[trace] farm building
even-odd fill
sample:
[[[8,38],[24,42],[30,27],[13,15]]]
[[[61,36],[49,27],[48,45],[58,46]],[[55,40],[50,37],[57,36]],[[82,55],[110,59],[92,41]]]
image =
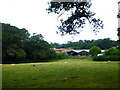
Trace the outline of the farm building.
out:
[[[66,53],[69,55],[72,56],[78,55],[78,52],[75,52],[74,50],[72,50]]]
[[[76,50],[70,49],[52,49],[57,53],[66,53],[67,55],[74,56],[78,55],[81,56],[90,56],[89,49]],[[101,54],[103,54],[105,51],[106,50],[101,50]]]
[[[55,51],[57,53],[65,53],[71,51],[73,49],[53,49],[53,51]]]
[[[89,56],[90,54],[89,55],[89,50],[72,50],[68,52],[67,53],[67,54],[73,56],[77,55],[84,56]]]

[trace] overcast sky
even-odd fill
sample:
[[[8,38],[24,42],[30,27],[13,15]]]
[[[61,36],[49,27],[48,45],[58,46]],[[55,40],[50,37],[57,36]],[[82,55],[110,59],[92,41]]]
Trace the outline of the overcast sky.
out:
[[[40,34],[42,34],[45,40],[49,42],[66,43],[69,41],[87,40],[98,39],[110,38],[113,40],[117,40],[118,38],[117,34],[118,20],[116,16],[117,16],[118,10],[118,3],[116,3],[120,0],[92,0],[91,12],[92,11],[96,13],[96,15],[95,17],[99,18],[102,20],[103,20],[104,25],[104,29],[100,30],[100,31],[96,36],[92,31],[90,26],[88,25],[86,25],[86,29],[85,27],[82,32],[78,35],[75,35],[74,38],[72,38],[73,36],[68,35],[64,36],[59,36],[61,35],[56,34],[57,29],[58,30],[56,26],[57,26],[59,22],[57,19],[58,16],[53,14],[48,14],[46,10],[46,9],[48,6],[47,2],[51,0],[0,0],[0,22],[3,23],[8,23],[19,28],[26,28],[30,33],[31,34],[35,33]]]

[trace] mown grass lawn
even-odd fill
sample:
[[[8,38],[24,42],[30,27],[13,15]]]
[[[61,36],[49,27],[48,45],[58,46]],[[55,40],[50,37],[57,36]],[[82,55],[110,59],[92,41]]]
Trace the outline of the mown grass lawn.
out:
[[[89,59],[63,59],[65,60],[60,60],[52,62],[39,63],[35,63],[36,65],[37,66],[32,66],[32,63],[15,64],[15,65],[8,64],[4,64],[2,67],[2,76],[3,74],[2,80],[3,78],[2,82],[3,88],[118,88],[118,63],[120,62],[103,62],[93,61]]]

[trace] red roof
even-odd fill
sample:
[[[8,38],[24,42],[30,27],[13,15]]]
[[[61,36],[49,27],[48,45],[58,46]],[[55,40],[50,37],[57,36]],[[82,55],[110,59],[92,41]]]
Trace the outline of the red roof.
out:
[[[52,49],[56,51],[59,50],[73,50],[71,49]]]

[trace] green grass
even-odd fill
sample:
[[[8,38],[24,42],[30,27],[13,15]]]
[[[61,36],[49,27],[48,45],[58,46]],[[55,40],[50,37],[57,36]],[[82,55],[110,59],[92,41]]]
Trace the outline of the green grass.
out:
[[[38,63],[34,63],[37,65],[33,67],[32,64],[33,63],[25,63],[12,65],[10,64],[4,64],[2,68],[3,80],[3,88],[117,88],[118,86],[118,62],[112,61],[114,62],[108,62],[104,61],[104,62],[93,61],[89,59],[63,59],[65,60],[60,60],[52,62]]]

